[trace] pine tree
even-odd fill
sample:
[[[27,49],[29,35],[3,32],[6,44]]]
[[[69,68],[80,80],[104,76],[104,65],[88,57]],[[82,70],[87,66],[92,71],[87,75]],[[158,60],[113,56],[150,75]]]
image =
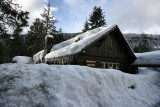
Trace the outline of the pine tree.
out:
[[[96,5],[93,9],[93,11],[90,16],[89,21],[90,21],[89,24],[91,26],[91,30],[92,29],[106,25],[106,22],[104,17],[105,17],[103,14],[101,7],[96,7]]]
[[[57,22],[56,21],[53,15],[54,14],[49,13],[51,12],[50,9],[50,4],[49,2],[47,8],[44,8],[44,10],[42,14],[40,15],[43,17],[43,21],[42,19],[44,26],[45,24],[45,31],[46,35],[49,34],[54,31],[55,33],[56,31],[56,27],[53,25]]]
[[[26,42],[25,42],[27,49],[29,57],[30,56],[34,55],[36,53],[44,48],[44,39],[46,35],[45,30],[46,30],[44,25],[42,21],[38,18],[37,18],[30,27],[30,29],[27,34],[26,37]]]
[[[28,24],[28,22],[27,21],[29,12],[23,11],[22,11],[20,6],[17,4],[12,2],[12,0],[0,0],[0,38],[4,38],[2,39],[5,40],[5,46],[3,47],[7,48],[5,50],[7,54],[8,55],[3,57],[8,57],[7,59],[11,58],[9,57],[14,57],[16,55],[22,55],[25,49],[23,47],[24,42],[23,44],[24,39],[22,35],[19,33],[21,33],[23,29],[22,28],[27,26]],[[7,34],[7,30],[6,26],[8,26],[13,30],[13,34]],[[13,37],[15,38],[12,38]]]
[[[50,35],[53,35],[54,39],[53,41],[53,45],[56,44],[57,44],[64,41],[65,39],[61,28],[60,27],[59,31],[57,31],[56,35],[54,31],[50,33],[52,34]]]
[[[89,26],[88,21],[87,19],[84,25],[84,29],[81,31],[85,32],[89,30]]]
[[[19,55],[25,55],[25,51],[26,49],[24,47],[24,36],[21,34],[19,34],[23,31],[23,27],[24,27],[28,26],[28,22],[27,21],[29,12],[26,12],[20,11],[15,19],[15,23],[12,36],[14,39],[11,39],[10,42],[10,56],[13,57]]]
[[[62,29],[60,28],[58,32],[58,34],[57,41],[55,38],[55,44],[65,41],[65,40]]]
[[[134,47],[134,52],[138,53],[147,52],[150,50],[149,42],[148,38],[146,34],[142,33],[141,36],[141,40],[139,44],[137,44],[139,45]]]
[[[21,10],[20,6],[17,4],[12,2],[12,0],[0,0],[0,24],[1,22],[0,28],[0,32],[4,32],[5,29],[5,25],[7,25],[13,28],[13,30],[16,30],[13,32],[21,32],[22,30],[21,28],[26,26],[28,25],[27,21],[29,12],[25,11],[25,12]]]
[[[148,52],[149,50],[149,43],[148,38],[146,34],[141,34],[141,37],[142,39],[139,45],[141,53],[142,52]]]

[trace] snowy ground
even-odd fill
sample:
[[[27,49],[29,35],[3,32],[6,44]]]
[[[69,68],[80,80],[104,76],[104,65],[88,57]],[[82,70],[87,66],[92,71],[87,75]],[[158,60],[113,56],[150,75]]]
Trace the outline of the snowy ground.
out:
[[[160,100],[160,74],[152,70],[146,69],[141,69],[139,74],[127,74],[117,70],[108,69],[99,69],[79,66],[67,65],[67,66],[40,64],[4,64],[0,66],[0,106],[5,107],[44,107],[42,106],[49,107],[148,107]]]

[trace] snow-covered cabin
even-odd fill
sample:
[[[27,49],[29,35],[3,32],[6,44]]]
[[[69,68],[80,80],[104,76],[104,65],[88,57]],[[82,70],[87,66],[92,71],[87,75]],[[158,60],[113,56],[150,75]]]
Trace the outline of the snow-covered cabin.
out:
[[[125,72],[135,73],[130,69],[130,65],[135,61],[136,57],[133,52],[123,35],[119,29],[117,25],[112,25],[105,27],[101,27],[88,31],[73,38],[63,42],[55,45],[50,48],[51,45],[47,42],[46,46],[44,47],[50,46],[47,48],[46,48],[35,55],[34,56],[33,58],[36,63],[41,62],[43,58],[43,54],[45,57],[45,62],[49,64],[67,64],[80,65],[84,65],[92,67],[103,68],[109,68],[118,69]],[[46,40],[46,41],[51,41],[52,37],[48,36]]]

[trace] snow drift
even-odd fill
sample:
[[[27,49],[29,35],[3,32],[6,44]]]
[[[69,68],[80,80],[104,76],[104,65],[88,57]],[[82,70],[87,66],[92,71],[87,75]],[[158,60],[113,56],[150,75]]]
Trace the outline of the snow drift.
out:
[[[140,64],[147,65],[160,65],[160,50],[156,51],[142,53],[135,53],[135,54],[137,58],[134,62],[133,65],[142,65]]]
[[[31,57],[25,56],[16,56],[14,57],[13,57],[12,61],[18,63],[31,64],[33,64],[33,59]]]
[[[132,75],[134,74],[127,74],[117,70],[109,69],[99,69],[86,67],[84,66],[62,65],[32,64],[4,64],[0,66],[0,105],[4,107],[17,107],[21,106],[26,107],[38,106],[43,107],[41,106],[50,107],[148,107],[155,103],[155,102],[159,100],[160,96],[160,88],[158,84],[159,73],[157,72],[146,69],[141,69],[141,72],[138,74]]]

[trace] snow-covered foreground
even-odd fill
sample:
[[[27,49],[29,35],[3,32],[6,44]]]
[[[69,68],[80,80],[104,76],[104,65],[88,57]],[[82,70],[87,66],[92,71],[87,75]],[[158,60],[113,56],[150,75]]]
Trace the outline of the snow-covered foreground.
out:
[[[160,88],[158,85],[160,78],[160,73],[147,69],[141,69],[141,72],[138,74],[127,74],[117,70],[108,69],[99,69],[79,66],[67,65],[67,66],[40,64],[4,64],[0,66],[0,106],[5,107],[21,107],[44,107],[42,106],[49,107],[148,107],[150,106],[160,99]]]

